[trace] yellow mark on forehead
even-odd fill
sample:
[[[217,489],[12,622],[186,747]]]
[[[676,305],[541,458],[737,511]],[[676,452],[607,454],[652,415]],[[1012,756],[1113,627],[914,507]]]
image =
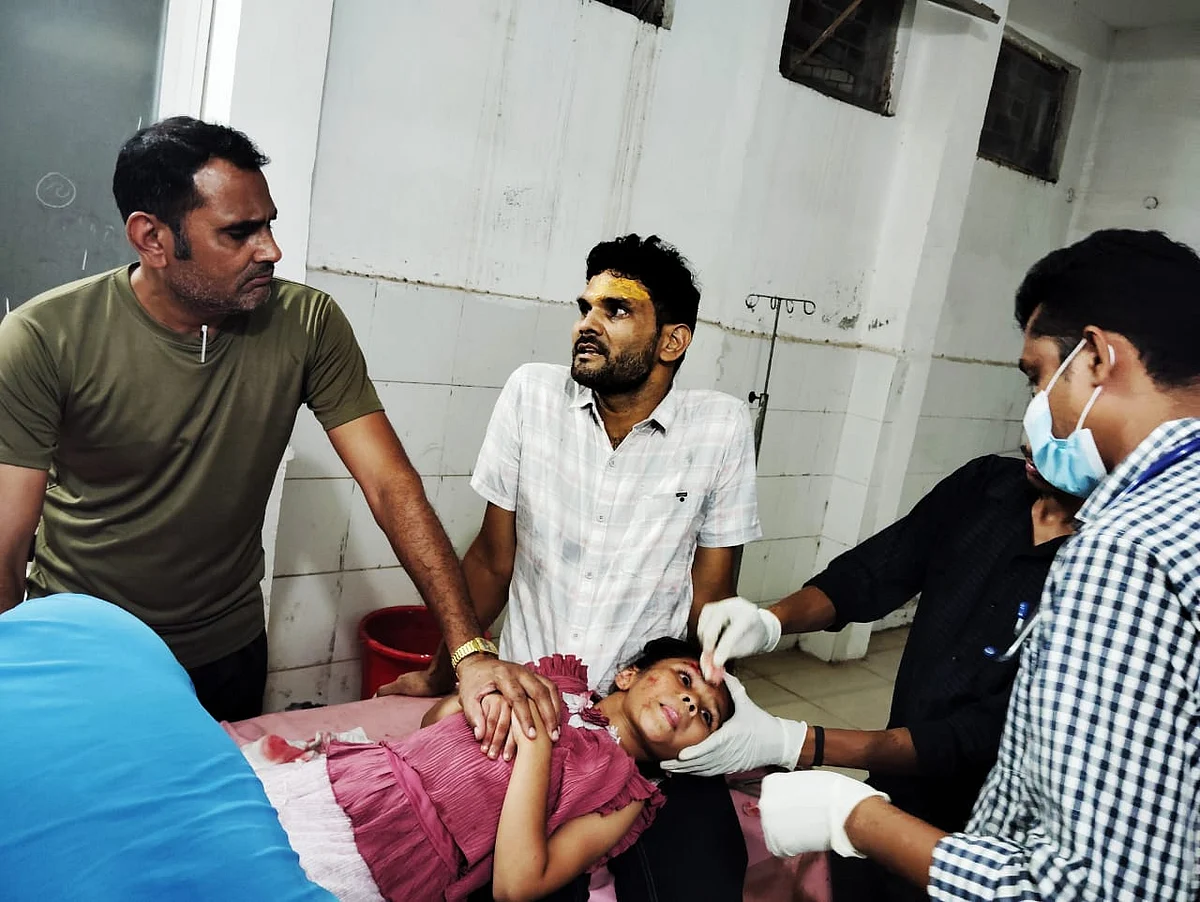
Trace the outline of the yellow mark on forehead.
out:
[[[625,298],[631,300],[650,301],[650,296],[646,288],[640,281],[622,276],[607,271],[598,274],[591,279],[584,294],[591,299],[606,298]]]
[[[623,277],[612,277],[609,283],[609,291],[617,291],[631,296],[648,298],[649,295],[644,285],[639,281]]]

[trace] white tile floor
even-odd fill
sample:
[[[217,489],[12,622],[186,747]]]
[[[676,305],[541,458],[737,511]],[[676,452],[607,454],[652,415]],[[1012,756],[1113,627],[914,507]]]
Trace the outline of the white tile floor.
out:
[[[875,730],[886,727],[894,681],[909,629],[904,627],[872,634],[867,656],[861,660],[837,663],[823,662],[794,648],[748,659],[739,663],[738,672],[750,696],[756,703],[777,716],[832,728]],[[861,779],[866,772],[842,770]]]

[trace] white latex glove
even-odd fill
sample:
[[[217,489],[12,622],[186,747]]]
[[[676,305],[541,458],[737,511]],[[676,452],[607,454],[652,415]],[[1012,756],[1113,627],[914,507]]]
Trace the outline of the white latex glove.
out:
[[[734,714],[726,723],[699,744],[683,749],[676,760],[661,761],[661,767],[668,772],[712,776],[744,771],[766,766],[779,766],[790,770],[795,767],[809,727],[802,721],[791,721],[776,717],[762,710],[751,700],[740,682],[734,676],[726,676],[725,681],[734,702]]]
[[[723,667],[728,658],[739,658],[775,650],[781,637],[782,627],[778,618],[770,612],[741,597],[736,596],[704,605],[698,618],[697,635],[703,650],[701,665],[706,680],[719,682],[723,675]]]
[[[864,857],[850,842],[845,831],[845,822],[855,807],[865,799],[876,796],[890,802],[888,795],[842,774],[826,771],[805,771],[789,774],[769,774],[763,779],[759,804],[764,838],[769,851],[776,857],[788,857],[803,853],[832,850],[844,857]]]

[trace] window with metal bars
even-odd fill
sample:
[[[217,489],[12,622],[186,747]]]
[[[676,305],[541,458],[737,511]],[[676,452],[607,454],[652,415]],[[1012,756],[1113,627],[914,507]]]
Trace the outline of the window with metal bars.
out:
[[[890,114],[891,88],[897,33],[906,0],[790,0],[780,60],[780,72],[785,78],[815,89],[829,96],[878,113]]]
[[[1002,42],[980,139],[977,155],[1049,182],[1057,181],[1062,146],[1069,114],[1069,93],[1073,80],[1073,68],[1007,36]]]
[[[631,14],[642,21],[657,27],[663,27],[665,14],[666,0],[596,0],[596,1]]]

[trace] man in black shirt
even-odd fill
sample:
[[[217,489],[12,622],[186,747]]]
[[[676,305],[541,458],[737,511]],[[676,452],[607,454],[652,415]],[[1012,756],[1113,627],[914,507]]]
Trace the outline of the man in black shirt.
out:
[[[781,633],[840,629],[850,622],[873,622],[920,594],[921,598],[896,679],[888,727],[881,731],[807,729],[796,767],[825,765],[868,769],[872,785],[889,794],[898,807],[949,832],[963,829],[985,777],[995,761],[1018,659],[1002,659],[1021,623],[1032,615],[1053,557],[1073,528],[1073,517],[1083,499],[1061,494],[1042,480],[1030,463],[990,455],[972,461],[942,481],[901,520],[839,557],[801,589],[766,610],[738,598],[709,605],[701,615],[699,635],[712,660],[705,663],[711,679],[720,679],[725,658],[773,649]],[[735,695],[737,714],[722,731],[665,768],[678,771],[737,770],[756,766],[757,743],[772,732],[770,717]],[[925,896],[869,861],[830,856],[835,900],[906,900]],[[742,715],[753,728],[727,732]]]

